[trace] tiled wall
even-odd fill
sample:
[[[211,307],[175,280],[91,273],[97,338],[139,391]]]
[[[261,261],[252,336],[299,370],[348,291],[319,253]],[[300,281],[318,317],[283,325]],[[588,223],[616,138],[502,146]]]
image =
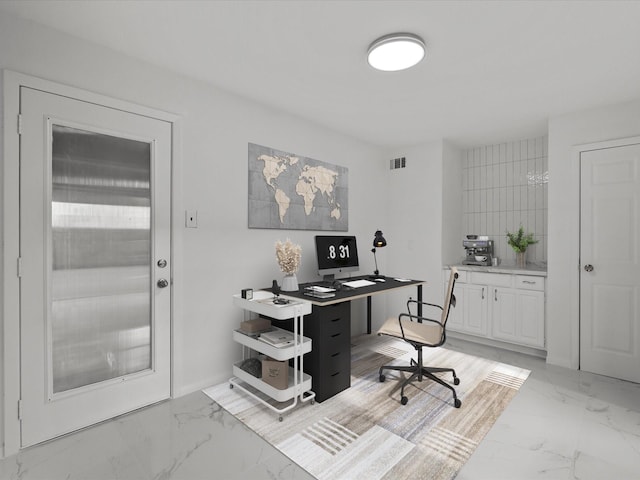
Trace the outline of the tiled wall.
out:
[[[494,254],[506,263],[513,263],[516,255],[506,242],[506,231],[515,232],[522,223],[526,233],[532,232],[539,243],[529,247],[526,259],[530,262],[547,262],[547,199],[548,171],[547,136],[475,148],[466,151],[463,160],[463,234],[487,235],[494,240]]]

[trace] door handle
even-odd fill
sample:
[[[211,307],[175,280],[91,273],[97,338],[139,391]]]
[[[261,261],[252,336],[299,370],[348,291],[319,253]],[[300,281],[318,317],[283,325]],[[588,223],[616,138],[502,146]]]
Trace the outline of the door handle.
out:
[[[495,288],[494,291],[494,301],[498,301],[497,296],[497,288]]]
[[[164,288],[168,286],[169,284],[169,283],[166,279],[162,278],[157,281],[157,286],[160,288]]]
[[[485,298],[485,287],[482,287],[482,297],[481,297],[483,301]]]
[[[157,266],[160,268],[165,268],[167,264],[167,261],[164,259],[160,259],[159,261],[158,259]]]
[[[594,269],[593,265],[589,264],[588,264],[584,266],[584,270],[587,272],[592,272]]]

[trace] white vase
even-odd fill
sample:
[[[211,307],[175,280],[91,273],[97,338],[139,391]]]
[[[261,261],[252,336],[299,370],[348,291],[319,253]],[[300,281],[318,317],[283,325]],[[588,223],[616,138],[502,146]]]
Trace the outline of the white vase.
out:
[[[296,274],[289,274],[285,275],[282,282],[281,291],[287,292],[298,291],[299,290]]]

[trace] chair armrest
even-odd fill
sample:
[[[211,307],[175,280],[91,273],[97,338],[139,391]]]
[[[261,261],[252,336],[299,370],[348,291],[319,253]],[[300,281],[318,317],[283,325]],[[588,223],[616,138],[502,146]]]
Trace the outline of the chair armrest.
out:
[[[411,310],[411,304],[414,304],[423,306],[434,307],[440,309],[442,312],[443,308],[443,307],[439,305],[417,300],[410,298],[407,302],[407,310],[410,315],[412,315]]]

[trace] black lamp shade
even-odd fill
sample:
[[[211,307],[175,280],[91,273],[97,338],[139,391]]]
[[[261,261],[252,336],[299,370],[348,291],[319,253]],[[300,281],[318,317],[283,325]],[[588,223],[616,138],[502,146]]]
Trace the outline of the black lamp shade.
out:
[[[387,245],[387,242],[383,236],[382,231],[378,230],[375,233],[375,237],[373,241],[373,246],[376,247],[383,247]]]

